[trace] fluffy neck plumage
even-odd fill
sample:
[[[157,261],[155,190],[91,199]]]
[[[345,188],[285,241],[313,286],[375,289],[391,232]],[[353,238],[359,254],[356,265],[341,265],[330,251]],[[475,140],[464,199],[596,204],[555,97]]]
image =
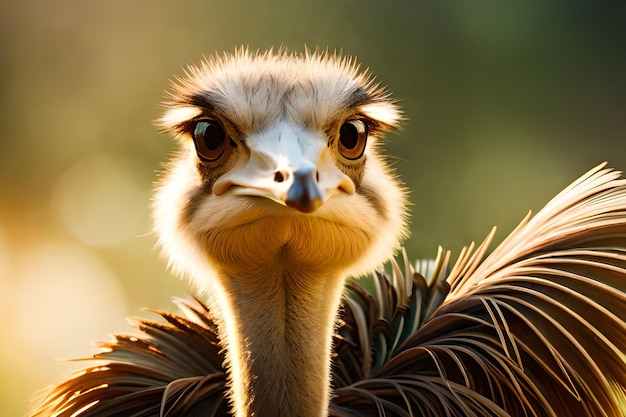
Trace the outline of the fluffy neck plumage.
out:
[[[237,226],[202,234],[205,252],[216,273],[207,284],[218,289],[219,296],[212,297],[221,317],[220,336],[225,341],[234,410],[237,417],[268,417],[281,416],[318,417],[326,415],[329,400],[331,343],[336,315],[344,283],[346,261],[350,264],[366,250],[367,240],[359,230],[305,215],[267,217]],[[331,242],[339,242],[350,247],[351,251],[341,250]]]
[[[337,194],[313,214],[302,214],[263,198],[206,195],[200,186],[194,182],[194,168],[180,158],[158,191],[155,212],[160,241],[172,264],[184,270],[210,296],[212,307],[220,321],[220,335],[225,345],[228,371],[231,381],[230,393],[236,417],[311,416],[326,416],[329,399],[331,340],[345,277],[358,274],[383,262],[397,246],[404,224],[402,191],[389,175],[375,175],[381,169],[376,158],[371,158],[364,179],[371,188],[361,187],[366,194]],[[373,188],[385,190],[385,208],[381,210],[373,192]],[[172,210],[172,203],[177,201],[182,209]]]
[[[155,217],[161,244],[173,265],[188,273],[199,287],[204,289],[220,322],[220,335],[225,345],[228,371],[231,381],[230,394],[237,417],[301,416],[325,417],[329,400],[331,343],[336,315],[345,279],[348,275],[358,275],[383,262],[397,246],[404,227],[404,197],[401,189],[376,158],[369,158],[360,193],[335,195],[313,214],[303,214],[260,197],[243,197],[232,194],[216,196],[208,193],[202,188],[192,165],[181,156],[172,167],[157,193]],[[385,198],[378,197],[375,190],[385,190]],[[179,209],[171,209],[178,203]]]
[[[222,337],[226,344],[232,386],[231,393],[236,417],[262,416],[283,416],[318,417],[326,415],[329,400],[331,343],[335,319],[344,281],[342,277],[306,274],[302,271],[283,268],[263,268],[272,275],[259,271],[248,272],[235,276],[224,276],[229,282],[229,288],[218,304],[223,311]]]

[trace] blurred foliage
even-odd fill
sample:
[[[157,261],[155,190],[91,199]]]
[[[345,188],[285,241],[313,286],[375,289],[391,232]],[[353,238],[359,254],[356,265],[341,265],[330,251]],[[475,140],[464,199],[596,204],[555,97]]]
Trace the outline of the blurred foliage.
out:
[[[591,167],[607,159],[616,168],[626,169],[626,3],[617,1],[517,2],[322,0],[308,2],[273,0],[264,2],[156,1],[1,0],[0,5],[0,304],[4,339],[0,352],[0,416],[24,415],[32,392],[64,376],[71,367],[55,363],[53,359],[88,355],[94,340],[105,339],[110,332],[127,330],[123,316],[138,314],[140,307],[171,308],[170,299],[188,292],[187,284],[170,276],[155,250],[149,224],[149,190],[173,144],[153,127],[168,79],[205,55],[247,44],[252,50],[282,45],[297,51],[307,46],[335,49],[357,56],[399,99],[408,119],[400,133],[389,137],[388,148],[399,173],[413,193],[412,239],[406,244],[411,257],[433,256],[438,244],[455,251],[472,240],[481,240],[494,224],[501,226],[501,237],[531,209],[537,209],[564,186]]]

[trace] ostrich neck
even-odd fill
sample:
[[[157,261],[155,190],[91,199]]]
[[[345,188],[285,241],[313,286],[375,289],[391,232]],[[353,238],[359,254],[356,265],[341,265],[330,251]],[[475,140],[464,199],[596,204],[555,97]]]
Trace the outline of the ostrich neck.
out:
[[[265,273],[228,274],[224,276],[225,297],[217,302],[223,307],[222,339],[226,341],[233,405],[237,417],[279,417],[283,416],[314,417],[327,416],[330,384],[330,353],[336,315],[344,282],[343,277],[320,274],[304,274],[301,268],[265,268]]]

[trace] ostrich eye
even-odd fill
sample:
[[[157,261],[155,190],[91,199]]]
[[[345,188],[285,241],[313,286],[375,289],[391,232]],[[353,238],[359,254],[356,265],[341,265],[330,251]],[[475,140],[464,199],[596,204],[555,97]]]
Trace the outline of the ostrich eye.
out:
[[[363,155],[366,146],[368,130],[366,124],[360,120],[352,120],[344,123],[341,127],[339,133],[339,144],[338,149],[342,156],[350,160],[355,160],[359,158]]]
[[[208,161],[216,161],[223,153],[225,148],[227,136],[222,126],[217,121],[199,120],[196,125],[193,134],[193,138],[197,152],[201,159]]]

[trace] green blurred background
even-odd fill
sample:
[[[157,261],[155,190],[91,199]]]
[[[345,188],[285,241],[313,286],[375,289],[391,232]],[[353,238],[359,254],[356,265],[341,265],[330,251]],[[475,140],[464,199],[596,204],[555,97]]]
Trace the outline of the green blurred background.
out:
[[[626,169],[626,3],[619,1],[520,2],[418,1],[271,1],[265,2],[169,1],[1,0],[0,7],[0,316],[3,322],[0,349],[0,416],[23,416],[34,391],[56,381],[78,365],[55,361],[91,354],[96,340],[106,340],[109,333],[129,330],[123,317],[148,314],[141,307],[171,308],[171,296],[186,296],[187,284],[170,276],[154,248],[155,237],[150,234],[149,207],[150,187],[174,143],[153,126],[168,78],[215,51],[230,51],[242,44],[254,49],[282,45],[299,52],[304,46],[337,49],[356,56],[386,84],[405,109],[408,121],[399,133],[390,135],[387,147],[413,194],[412,236],[407,246],[411,257],[433,256],[438,244],[457,252],[465,244],[484,237],[493,224],[501,226],[499,240],[531,209],[537,209],[572,180],[602,160],[617,168]]]

